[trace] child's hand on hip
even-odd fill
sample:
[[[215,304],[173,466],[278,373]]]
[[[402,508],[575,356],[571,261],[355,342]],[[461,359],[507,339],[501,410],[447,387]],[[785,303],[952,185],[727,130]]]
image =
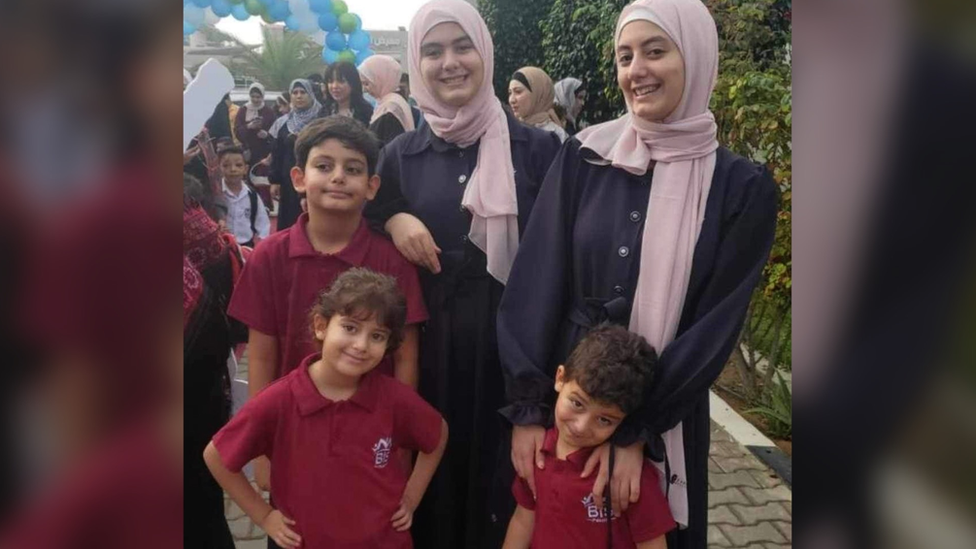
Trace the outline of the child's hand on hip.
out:
[[[275,543],[282,547],[299,547],[302,541],[300,536],[288,526],[294,526],[296,522],[283,515],[279,510],[275,509],[270,512],[265,518],[260,526]]]
[[[410,498],[405,495],[404,496],[401,501],[400,506],[397,511],[393,516],[391,520],[392,524],[396,531],[401,532],[408,531],[412,525],[413,515],[416,505]]]

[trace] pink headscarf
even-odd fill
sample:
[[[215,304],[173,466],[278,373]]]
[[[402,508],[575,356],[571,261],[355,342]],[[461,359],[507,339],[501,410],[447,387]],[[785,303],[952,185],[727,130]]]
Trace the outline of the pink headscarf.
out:
[[[409,105],[404,98],[396,92],[402,72],[402,67],[394,58],[384,55],[371,55],[358,68],[361,75],[370,81],[379,103],[372,114],[371,124],[385,114],[390,113],[396,117],[405,131],[411,131],[415,128],[412,114]]]
[[[518,248],[518,208],[508,126],[504,111],[492,88],[493,72],[493,42],[484,21],[472,5],[455,0],[434,0],[422,6],[411,22],[409,34],[408,62],[412,93],[436,136],[464,148],[480,141],[477,165],[469,180],[461,203],[473,216],[468,237],[487,255],[487,270],[498,282],[506,283]],[[470,102],[459,108],[440,103],[424,82],[420,66],[422,41],[434,26],[448,22],[457,23],[471,39],[484,64],[484,79],[480,90]]]
[[[629,328],[646,338],[660,353],[675,338],[690,278],[693,255],[701,229],[715,166],[717,143],[715,118],[709,110],[709,100],[717,78],[718,38],[714,19],[700,0],[639,0],[624,8],[617,23],[615,45],[624,27],[630,22],[644,20],[659,25],[671,38],[684,58],[685,76],[684,94],[676,110],[661,122],[650,122],[628,113],[616,120],[585,129],[579,135],[582,146],[594,152],[611,165],[639,175],[645,174],[651,162],[655,162],[643,236],[640,270]],[[673,516],[678,523],[686,526],[688,522],[686,476],[681,423],[663,435],[671,472],[679,477],[667,491]]]

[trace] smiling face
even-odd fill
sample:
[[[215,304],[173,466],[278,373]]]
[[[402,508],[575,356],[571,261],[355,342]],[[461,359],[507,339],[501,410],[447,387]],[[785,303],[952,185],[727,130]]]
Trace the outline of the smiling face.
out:
[[[294,187],[300,193],[305,193],[310,215],[314,212],[328,212],[334,214],[348,214],[361,212],[366,202],[376,196],[380,181],[377,175],[369,176],[366,156],[362,152],[346,147],[340,140],[331,138],[311,148],[304,170],[294,167],[291,174]]]
[[[511,80],[509,87],[509,103],[515,116],[520,119],[524,118],[525,114],[532,100],[532,93],[520,82],[516,80]]]
[[[462,107],[473,99],[479,91],[484,81],[484,64],[471,39],[457,23],[440,23],[431,29],[424,38],[420,48],[421,55],[420,68],[424,82],[438,101],[456,108]]]
[[[314,329],[316,337],[322,344],[322,359],[324,366],[345,377],[357,378],[367,373],[377,366],[386,353],[391,333],[389,329],[377,323],[375,317],[362,315],[346,316],[336,313],[327,320],[317,314],[314,318]]]
[[[559,366],[556,375],[555,389],[559,393],[555,408],[555,425],[559,433],[558,445],[566,452],[570,453],[580,449],[598,446],[609,439],[626,415],[618,406],[605,404],[595,400],[580,387],[575,380],[567,380],[565,366]]]
[[[684,92],[685,73],[683,57],[671,38],[657,25],[648,21],[638,20],[627,24],[622,31],[615,51],[619,86],[634,115],[651,122],[660,122],[673,113],[680,103]]]

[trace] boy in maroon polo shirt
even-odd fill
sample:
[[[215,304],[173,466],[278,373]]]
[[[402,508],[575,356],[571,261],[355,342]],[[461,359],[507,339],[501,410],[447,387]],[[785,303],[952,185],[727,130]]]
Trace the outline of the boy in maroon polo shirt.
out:
[[[308,209],[291,228],[271,235],[257,246],[245,267],[230,302],[228,314],[248,326],[249,394],[252,398],[270,383],[298,366],[303,358],[317,350],[307,330],[307,315],[320,292],[329,287],[339,274],[353,267],[363,267],[393,276],[407,300],[406,331],[400,348],[380,364],[378,369],[413,387],[417,385],[418,324],[428,319],[415,267],[406,260],[389,240],[371,231],[362,217],[363,206],[376,195],[381,181],[375,173],[379,146],[375,137],[355,121],[347,117],[336,116],[313,121],[299,133],[295,146],[296,165],[290,172],[296,191],[306,196]],[[255,479],[261,488],[267,489],[269,473],[267,459],[262,457],[255,461]]]
[[[320,343],[320,353],[307,357],[300,366],[251,399],[229,423],[216,434],[203,455],[216,480],[247,515],[267,532],[270,540],[281,547],[334,548],[411,548],[412,543],[409,531],[414,513],[444,452],[448,434],[446,421],[411,388],[374,370],[384,356],[402,341],[406,310],[405,300],[393,278],[357,267],[342,274],[315,305],[311,313],[313,335]],[[271,493],[275,508],[265,502],[240,471],[247,462],[260,455],[269,456],[272,464]],[[411,474],[394,456],[400,448],[421,452]]]
[[[646,459],[641,476],[640,499],[621,514],[614,510],[612,520],[607,524],[607,509],[592,496],[592,479],[581,477],[584,466],[594,449],[608,440],[626,416],[640,406],[652,378],[657,354],[644,338],[619,326],[602,325],[593,329],[577,346],[564,365],[557,367],[555,388],[559,395],[554,409],[555,427],[547,430],[543,448],[544,467],[535,471],[537,498],[523,479],[515,478],[513,492],[518,505],[510,523],[503,549],[554,549],[611,547],[617,549],[667,549],[665,534],[676,526],[659,484],[657,469]]]

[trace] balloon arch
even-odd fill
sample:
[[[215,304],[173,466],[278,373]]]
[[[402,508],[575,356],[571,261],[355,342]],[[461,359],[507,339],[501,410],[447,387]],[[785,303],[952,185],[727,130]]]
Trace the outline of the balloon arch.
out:
[[[362,29],[362,20],[357,14],[350,13],[345,0],[184,0],[184,35],[193,34],[202,26],[231,15],[239,21],[245,21],[253,17],[260,17],[268,24],[283,22],[289,30],[307,34],[323,46],[322,59],[329,64],[344,60],[357,65],[375,53],[370,49],[371,39],[370,34]]]

